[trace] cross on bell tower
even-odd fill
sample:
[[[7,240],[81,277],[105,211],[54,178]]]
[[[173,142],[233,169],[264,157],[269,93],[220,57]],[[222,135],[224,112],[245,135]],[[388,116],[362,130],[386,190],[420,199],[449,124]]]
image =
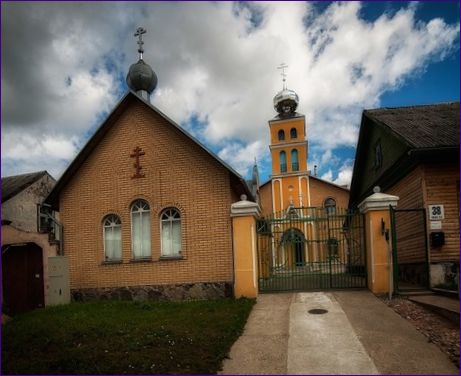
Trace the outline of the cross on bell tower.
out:
[[[289,67],[285,63],[281,63],[279,67],[276,68],[282,71],[281,73],[283,84],[283,90],[285,90],[287,89],[286,82],[286,78],[287,74],[285,73],[285,69]]]

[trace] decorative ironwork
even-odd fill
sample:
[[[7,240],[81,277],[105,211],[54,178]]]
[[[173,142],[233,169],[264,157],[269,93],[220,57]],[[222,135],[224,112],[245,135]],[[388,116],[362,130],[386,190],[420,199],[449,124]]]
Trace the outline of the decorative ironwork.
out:
[[[297,207],[290,206],[287,210],[268,216],[257,221],[257,238],[259,270],[259,288],[261,292],[288,291],[298,291],[339,288],[361,288],[366,287],[366,267],[363,218],[361,214],[338,208],[334,213],[327,212],[325,208],[303,207]]]
[[[142,166],[140,164],[140,157],[146,154],[145,153],[139,146],[137,146],[130,155],[131,158],[135,158],[135,162],[134,164],[135,172],[133,176],[132,174],[132,179],[145,177],[145,175],[141,173]]]

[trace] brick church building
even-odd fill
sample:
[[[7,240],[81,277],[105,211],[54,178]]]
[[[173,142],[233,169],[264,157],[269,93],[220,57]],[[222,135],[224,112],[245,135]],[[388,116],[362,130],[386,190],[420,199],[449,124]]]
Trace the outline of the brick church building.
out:
[[[347,206],[348,190],[310,175],[307,169],[307,142],[304,116],[295,113],[291,96],[286,102],[284,94],[297,95],[288,90],[282,91],[276,99],[277,117],[270,121],[273,174],[271,180],[260,187],[250,187],[241,176],[150,103],[149,98],[157,83],[157,77],[151,68],[142,58],[142,42],[140,37],[139,61],[131,66],[127,75],[128,91],[68,167],[46,200],[59,215],[63,228],[63,250],[69,261],[70,287],[74,299],[100,298],[155,299],[162,297],[178,299],[231,296],[234,277],[232,233],[230,207],[243,195],[255,202],[258,194],[263,213],[285,209],[290,204],[297,206]],[[287,103],[291,106],[288,111],[282,106]]]

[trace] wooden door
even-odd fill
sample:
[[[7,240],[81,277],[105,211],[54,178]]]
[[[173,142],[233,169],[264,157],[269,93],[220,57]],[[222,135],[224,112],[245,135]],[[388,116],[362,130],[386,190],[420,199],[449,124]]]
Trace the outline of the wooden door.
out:
[[[44,290],[42,249],[34,243],[27,243],[29,244],[19,246],[11,245],[4,246],[2,250],[2,277],[3,299],[3,312],[12,315],[28,311],[40,307],[44,307]]]

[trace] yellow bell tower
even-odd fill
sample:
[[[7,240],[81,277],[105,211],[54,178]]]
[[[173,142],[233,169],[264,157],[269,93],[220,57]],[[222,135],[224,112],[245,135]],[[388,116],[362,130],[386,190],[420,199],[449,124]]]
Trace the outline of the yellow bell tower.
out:
[[[286,209],[290,206],[298,207],[305,206],[310,206],[309,183],[307,164],[308,150],[308,144],[306,138],[306,131],[305,116],[296,112],[296,109],[299,102],[298,95],[293,91],[286,88],[285,81],[285,75],[283,71],[282,75],[284,84],[283,89],[274,98],[274,107],[278,114],[275,118],[269,121],[270,135],[270,148],[272,160],[272,177],[271,175],[273,212],[278,212]],[[282,65],[282,70],[286,67]]]

